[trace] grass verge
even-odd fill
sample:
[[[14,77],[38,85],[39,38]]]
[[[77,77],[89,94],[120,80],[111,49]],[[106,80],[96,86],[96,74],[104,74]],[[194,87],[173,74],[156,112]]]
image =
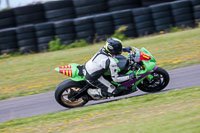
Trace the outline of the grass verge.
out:
[[[26,55],[0,59],[0,95],[0,99],[6,99],[12,97],[22,96],[35,94],[48,91],[50,90],[54,90],[57,85],[62,81],[66,79],[65,75],[61,75],[54,71],[54,68],[71,63],[78,63],[82,64],[89,60],[105,43],[98,43],[98,44],[86,46],[87,47],[76,48],[51,52]],[[198,29],[193,29],[174,33],[170,33],[161,35],[151,36],[135,39],[131,39],[124,42],[124,46],[132,46],[140,48],[143,47],[147,48],[153,55],[157,59],[159,66],[163,67],[166,69],[171,69],[179,67],[191,65],[200,63],[199,59],[200,55],[199,48],[200,50],[200,28],[196,28]]]
[[[126,133],[130,132],[131,133],[135,132],[140,133],[153,133],[157,132],[168,133],[176,132],[187,133],[200,133],[200,127],[200,87],[194,87],[178,90],[173,90],[163,93],[151,94],[130,98],[108,103],[80,108],[64,112],[60,112],[39,116],[15,120],[14,120],[0,124],[0,132],[3,133],[28,132],[29,133],[35,132],[40,133],[46,132],[53,133],[57,132],[60,133],[64,132],[71,133],[106,133],[115,132]]]

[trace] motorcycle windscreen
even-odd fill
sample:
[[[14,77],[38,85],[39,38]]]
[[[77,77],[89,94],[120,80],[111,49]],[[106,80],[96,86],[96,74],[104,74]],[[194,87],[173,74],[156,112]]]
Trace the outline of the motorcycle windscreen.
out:
[[[118,60],[117,65],[119,67],[120,71],[117,72],[121,73],[126,73],[128,69],[128,61],[126,57],[122,55],[117,55],[115,58]]]

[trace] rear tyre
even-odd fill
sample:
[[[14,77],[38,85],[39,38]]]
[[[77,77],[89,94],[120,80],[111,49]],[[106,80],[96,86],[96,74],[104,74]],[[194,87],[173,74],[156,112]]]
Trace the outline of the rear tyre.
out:
[[[84,98],[84,96],[80,98],[75,101],[70,101],[68,97],[71,95],[74,95],[77,91],[83,87],[79,82],[71,81],[73,80],[69,79],[64,81],[60,84],[59,84],[55,92],[55,98],[58,103],[63,106],[69,108],[79,107],[85,105],[88,101],[88,99],[86,98]]]
[[[137,87],[141,90],[145,92],[156,92],[160,91],[165,88],[168,84],[170,79],[169,75],[166,70],[165,70],[162,68],[158,67],[151,75],[155,77],[154,78],[150,80],[149,80],[146,78],[142,81],[141,82]]]

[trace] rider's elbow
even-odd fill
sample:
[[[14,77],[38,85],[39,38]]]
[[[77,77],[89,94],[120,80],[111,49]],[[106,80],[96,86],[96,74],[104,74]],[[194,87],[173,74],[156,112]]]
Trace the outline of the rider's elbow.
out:
[[[121,79],[117,77],[112,77],[112,79],[113,81],[119,83],[124,81],[121,81]]]

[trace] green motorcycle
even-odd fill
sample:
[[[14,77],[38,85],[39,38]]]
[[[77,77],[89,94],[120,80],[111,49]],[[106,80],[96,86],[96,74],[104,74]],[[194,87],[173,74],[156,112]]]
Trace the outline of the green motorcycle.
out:
[[[122,83],[117,83],[111,80],[110,72],[108,71],[103,75],[105,79],[109,80],[114,86],[119,87],[123,90],[121,94],[119,94],[119,96],[129,94],[134,92],[138,89],[145,92],[156,92],[160,91],[165,88],[168,84],[170,79],[168,72],[162,68],[157,66],[155,58],[153,57],[149,51],[144,48],[139,49],[135,48],[134,49],[134,50],[129,52],[127,56],[120,55],[114,57],[115,61],[116,61],[119,68],[118,70],[119,74],[131,74],[133,71],[136,77],[135,78]],[[79,107],[84,105],[90,100],[95,100],[86,92],[90,88],[95,88],[88,83],[87,83],[83,74],[83,66],[78,64],[73,63],[68,65],[59,67],[55,69],[56,71],[65,75],[69,77],[69,78],[58,85],[55,92],[55,98],[58,103],[63,106],[68,108]]]

